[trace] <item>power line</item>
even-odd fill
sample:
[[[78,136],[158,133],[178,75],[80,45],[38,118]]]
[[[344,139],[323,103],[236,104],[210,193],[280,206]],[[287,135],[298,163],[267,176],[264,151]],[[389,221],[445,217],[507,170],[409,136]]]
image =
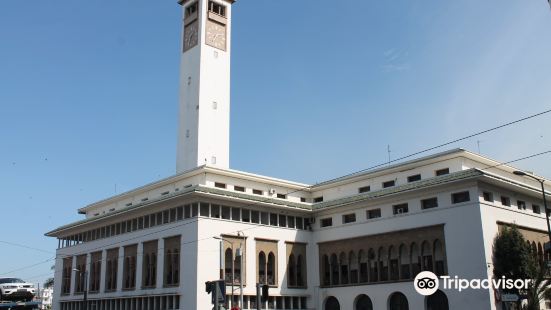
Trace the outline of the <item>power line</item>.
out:
[[[55,257],[44,261],[27,266],[16,269],[0,274],[0,276],[5,275],[7,275],[15,272],[24,270],[32,268],[36,266],[44,264],[48,262],[56,260],[55,259]]]
[[[0,243],[2,243],[13,246],[23,248],[29,249],[45,253],[50,254],[55,254],[54,252],[41,249],[25,245],[11,242],[7,241],[0,240]]]

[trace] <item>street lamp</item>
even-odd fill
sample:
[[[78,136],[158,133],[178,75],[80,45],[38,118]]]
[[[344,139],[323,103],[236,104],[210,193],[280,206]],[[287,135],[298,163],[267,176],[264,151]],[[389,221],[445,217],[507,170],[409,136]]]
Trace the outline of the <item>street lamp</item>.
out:
[[[232,253],[231,268],[232,272],[231,283],[231,308],[233,308],[234,304],[234,300],[233,296],[234,292],[234,279],[235,275],[234,266],[234,261],[233,256],[235,252],[234,251],[234,246],[233,242],[230,241],[221,237],[214,236],[213,238],[222,241],[227,242],[231,245]],[[224,271],[224,282],[225,280],[225,269]],[[225,259],[225,254],[224,256],[224,261]]]
[[[549,239],[549,243],[547,249],[549,251],[551,251],[551,228],[549,216],[549,211],[547,207],[546,197],[544,185],[545,179],[540,179],[530,174],[528,174],[522,171],[514,171],[513,173],[518,176],[523,176],[531,178],[539,182],[540,183],[543,197],[544,207],[545,212]]]
[[[84,306],[84,310],[86,310],[88,309],[87,300],[87,276],[88,274],[86,269],[84,272],[76,268],[72,270],[79,273],[79,281],[82,276],[82,274],[84,274],[84,288],[83,286],[84,291],[83,300]]]

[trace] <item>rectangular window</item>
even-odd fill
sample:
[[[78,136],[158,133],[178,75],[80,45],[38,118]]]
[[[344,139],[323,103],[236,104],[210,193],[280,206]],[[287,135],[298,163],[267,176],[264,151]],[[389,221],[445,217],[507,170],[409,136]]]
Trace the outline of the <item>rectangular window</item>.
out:
[[[421,200],[421,208],[424,209],[429,209],[438,207],[438,201],[436,197],[432,198],[426,199]]]
[[[303,218],[301,217],[296,217],[296,228],[298,229],[302,229],[300,230],[304,229],[303,220]]]
[[[533,213],[540,214],[541,212],[540,206],[538,205],[533,204],[532,207],[532,209]]]
[[[440,169],[435,171],[435,175],[437,176],[441,176],[446,175],[450,173],[449,168],[443,168],[445,169]]]
[[[162,212],[158,212],[156,215],[156,221],[157,225],[161,225],[163,223],[162,218]],[[128,222],[127,225],[127,231],[129,231],[130,226]]]
[[[470,201],[470,195],[468,191],[463,191],[465,192],[453,193],[452,196],[452,203],[456,204]]]
[[[356,221],[356,214],[354,213],[350,213],[352,214],[346,214],[342,216],[342,219],[343,223],[351,223]]]
[[[321,219],[320,224],[321,227],[327,227],[332,226],[332,218],[323,218],[325,219]]]
[[[169,223],[169,210],[165,210],[164,212],[163,210],[163,224],[165,224]]]
[[[172,208],[170,211],[170,222],[175,222],[176,220],[176,208]]]
[[[189,205],[185,205],[184,208],[184,218],[186,219],[191,217],[191,206]]]
[[[483,192],[483,197],[484,201],[491,202],[493,202],[493,194],[490,192],[485,192],[487,191]]]
[[[208,203],[200,203],[200,216],[207,217],[209,217],[210,214],[209,205]]]
[[[86,255],[80,255],[76,257],[76,269],[80,271],[75,273],[75,293],[82,293],[84,292],[85,284],[85,276],[87,272],[87,270]]]
[[[245,188],[241,186],[234,186],[234,190],[237,191],[241,192],[245,192]]]
[[[260,223],[264,225],[269,225],[269,214],[266,212],[261,212],[260,215]]]
[[[323,196],[319,196],[321,197],[317,197],[313,199],[314,204],[315,203],[318,203],[323,202]]]
[[[419,174],[416,175],[408,176],[407,180],[409,181],[407,182],[413,182],[421,180],[421,175]]]
[[[286,195],[284,194],[282,194],[278,193],[277,196],[277,198],[282,199],[286,199]]]
[[[287,227],[290,228],[295,228],[295,217],[293,216],[288,216],[287,219],[288,221],[287,225],[288,223]]]
[[[278,215],[273,213],[270,213],[270,225],[273,226],[278,226]]]
[[[213,1],[209,1],[208,6],[209,13],[210,12],[212,12],[218,15],[225,17],[226,15],[225,6],[224,6]]]
[[[138,229],[140,230],[144,228],[144,219],[145,218],[141,217],[139,218],[138,219]]]
[[[517,208],[520,210],[526,210],[526,202],[524,201],[518,200],[517,203]]]
[[[262,190],[254,189],[253,190],[253,194],[258,195],[263,195],[263,194]]]
[[[70,294],[71,288],[72,265],[72,263],[73,259],[74,258],[70,257],[68,258],[64,258],[63,261],[62,277],[61,294],[66,295],[66,294]]]
[[[193,203],[191,206],[191,213],[192,217],[197,217],[198,213],[198,203]]]
[[[370,192],[370,186],[362,186],[364,187],[360,187],[358,190],[359,193],[363,193]]]
[[[306,202],[306,198],[305,197],[301,197],[300,200],[302,202]]]
[[[211,217],[216,218],[220,218],[221,215],[220,210],[220,206],[218,205],[212,204],[211,207]]]
[[[504,206],[509,206],[511,205],[510,198],[505,196],[501,196],[501,204]]]
[[[178,208],[177,206],[177,221],[179,221],[183,220],[183,206],[179,206]]]
[[[242,221],[245,222],[250,222],[250,210],[246,209],[242,209]]]
[[[382,183],[382,187],[385,188],[387,188],[395,186],[395,180],[390,180],[392,181],[387,181]]]
[[[279,217],[279,226],[282,227],[286,227],[287,225],[287,220],[286,215],[280,214]]]
[[[123,289],[128,290],[135,289],[136,273],[137,249],[137,245],[133,245],[129,246],[125,246],[124,249],[123,273]]]
[[[158,243],[157,239],[152,241],[146,242],[143,243],[142,281],[142,288],[154,288],[156,284],[157,264],[157,257]]]
[[[229,220],[231,215],[230,216],[231,212],[231,208],[227,206],[222,206],[222,219],[224,219]]]
[[[393,206],[393,211],[394,215],[402,214],[407,213],[408,213],[408,204],[406,203],[402,204],[396,205]]]
[[[164,239],[164,286],[175,286],[179,285],[180,265],[180,236],[175,237],[167,238]]]
[[[232,220],[236,221],[240,221],[241,219],[241,209],[239,208],[232,208]]]
[[[119,248],[114,248],[116,249],[111,249],[107,250],[106,264],[105,277],[105,291],[113,291],[117,289],[117,280],[118,264]]]
[[[257,224],[260,222],[260,216],[259,211],[253,211],[255,210],[251,211],[251,222]]]
[[[99,292],[100,286],[101,270],[102,252],[100,251],[101,252],[96,252],[91,254],[90,269],[90,292]]]
[[[368,219],[379,218],[381,217],[381,209],[378,208],[378,209],[367,210],[367,217]]]
[[[226,188],[226,184],[218,182],[215,182],[215,187],[218,188],[224,189]]]

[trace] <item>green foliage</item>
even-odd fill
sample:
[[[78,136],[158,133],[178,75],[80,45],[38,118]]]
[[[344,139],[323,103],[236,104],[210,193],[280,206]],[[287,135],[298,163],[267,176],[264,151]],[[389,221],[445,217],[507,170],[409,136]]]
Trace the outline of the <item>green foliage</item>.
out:
[[[54,284],[54,278],[48,278],[44,283],[44,288],[52,288]]]

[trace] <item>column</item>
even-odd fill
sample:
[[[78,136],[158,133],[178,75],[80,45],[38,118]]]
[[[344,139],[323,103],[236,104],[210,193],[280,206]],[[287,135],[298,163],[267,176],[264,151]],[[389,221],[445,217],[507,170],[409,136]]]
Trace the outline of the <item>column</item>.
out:
[[[159,238],[158,242],[157,257],[157,273],[156,284],[156,288],[163,288],[164,282],[164,252],[165,254],[164,247],[164,238]]]
[[[76,267],[76,258],[74,255],[72,258],[71,276],[70,287],[71,287],[70,292],[71,295],[74,295],[75,290],[76,286],[75,283],[77,272],[75,271]]]
[[[105,291],[106,271],[107,252],[106,250],[102,250],[101,262],[100,271],[100,292],[104,292]]]
[[[124,258],[124,247],[122,246],[120,247],[119,248],[118,260],[117,275],[117,291],[118,291],[122,290],[123,284],[123,278]]]
[[[137,290],[141,289],[142,285],[142,281],[143,259],[143,243],[141,242],[137,244],[136,265],[136,288]]]

